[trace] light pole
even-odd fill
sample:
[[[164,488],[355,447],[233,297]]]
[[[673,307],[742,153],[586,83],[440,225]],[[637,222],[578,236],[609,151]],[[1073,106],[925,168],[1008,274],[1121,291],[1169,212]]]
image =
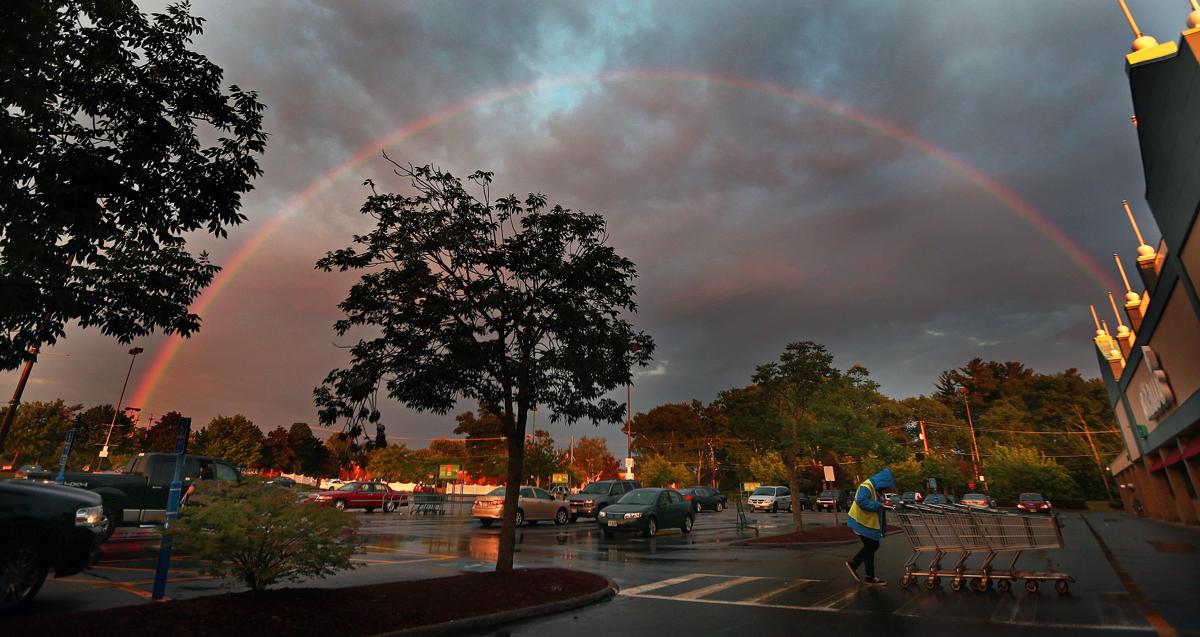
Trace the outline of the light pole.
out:
[[[988,491],[986,480],[983,480],[979,470],[982,466],[982,459],[979,454],[976,437],[968,400],[968,389],[964,386],[960,386],[959,390],[962,394],[970,431],[971,435],[972,451],[973,480],[979,480],[983,485],[985,493]]]
[[[626,473],[630,473],[631,469],[630,465],[632,458],[632,443],[631,432],[632,428],[631,407],[631,395],[632,375],[630,381],[627,385],[627,444],[626,469]],[[631,342],[628,346],[628,350],[635,353],[640,349],[640,345],[635,342]]]
[[[107,433],[103,447],[99,454],[100,461],[98,462],[98,466],[102,465],[103,459],[108,457],[109,453],[109,443],[111,439],[111,435],[114,428],[123,398],[131,373],[137,355],[145,351],[139,347],[133,347],[128,352],[131,356],[131,361],[117,403],[114,407],[114,414]]]

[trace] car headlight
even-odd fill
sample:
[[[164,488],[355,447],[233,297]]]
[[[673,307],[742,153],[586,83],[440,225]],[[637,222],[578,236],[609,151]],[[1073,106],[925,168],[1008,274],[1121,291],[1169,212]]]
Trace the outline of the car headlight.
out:
[[[639,518],[641,517],[642,513],[638,512],[634,512],[630,513],[623,514],[626,519],[630,519]]]
[[[584,505],[592,505],[594,504],[594,500],[583,500],[582,503]]]
[[[101,525],[104,520],[103,506],[97,506],[80,508],[76,510],[75,519],[75,525],[83,527],[96,527]]]
[[[600,519],[601,518],[603,518],[607,517],[607,516],[606,512],[602,511],[599,514]]]

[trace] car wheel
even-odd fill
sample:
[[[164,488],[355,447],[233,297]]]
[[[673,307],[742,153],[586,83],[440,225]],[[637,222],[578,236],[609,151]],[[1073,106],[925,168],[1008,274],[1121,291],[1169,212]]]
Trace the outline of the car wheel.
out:
[[[110,507],[103,507],[103,513],[104,519],[102,523],[100,537],[100,542],[103,543],[108,541],[114,533],[119,519],[119,514]]]
[[[521,509],[517,509],[515,516],[515,526],[521,526],[524,522],[524,514]]]
[[[23,605],[32,599],[40,589],[48,573],[48,565],[44,563],[37,549],[32,544],[18,539],[13,545],[4,550],[0,557],[0,611],[5,611]]]
[[[555,524],[560,526],[565,524],[569,521],[569,516],[567,511],[564,507],[564,509],[559,509],[554,520]]]
[[[488,518],[480,518],[479,521],[482,527],[488,528],[492,526],[495,520]]]
[[[686,516],[683,524],[681,530],[684,535],[689,534],[692,530],[693,525],[694,521],[691,515]]]
[[[694,505],[694,509],[696,513],[700,513],[702,511],[702,507],[701,503],[697,501]]]
[[[340,511],[344,511],[347,507],[347,502],[343,499],[339,499],[334,501],[334,508]]]
[[[373,507],[366,507],[365,510],[366,513],[373,513],[374,509]]]
[[[655,517],[650,517],[647,521],[646,528],[644,533],[646,537],[655,537],[657,533],[657,525]]]
[[[793,505],[790,501],[787,510],[787,512],[792,513],[793,511]]]
[[[395,511],[400,505],[396,502],[388,502],[384,504],[383,511],[386,513],[390,513]]]
[[[715,509],[717,512],[721,512],[724,510],[725,506],[723,502],[718,502],[716,505]]]
[[[778,503],[776,502],[772,504],[771,513],[778,513]]]

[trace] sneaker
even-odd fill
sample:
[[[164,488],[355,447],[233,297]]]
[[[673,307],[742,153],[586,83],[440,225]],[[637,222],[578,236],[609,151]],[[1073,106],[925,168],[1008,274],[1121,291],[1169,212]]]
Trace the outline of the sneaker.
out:
[[[881,587],[889,585],[887,581],[878,579],[877,577],[869,576],[862,579],[862,583],[873,586],[879,586]]]
[[[858,582],[862,582],[861,578],[857,572],[856,568],[852,561],[846,561],[845,565],[854,579]]]

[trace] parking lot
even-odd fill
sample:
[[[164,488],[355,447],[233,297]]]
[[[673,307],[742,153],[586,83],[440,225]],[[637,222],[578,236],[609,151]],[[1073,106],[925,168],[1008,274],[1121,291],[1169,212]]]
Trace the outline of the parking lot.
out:
[[[974,626],[987,630],[1094,634],[1098,631],[1162,633],[1163,627],[1189,635],[1200,622],[1194,600],[1200,597],[1200,540],[1195,532],[1117,514],[1061,513],[1065,549],[1028,552],[1020,563],[1027,568],[1069,572],[1079,580],[1066,596],[1044,589],[1041,593],[953,592],[944,584],[931,592],[918,585],[904,591],[897,581],[910,550],[902,534],[886,537],[878,556],[878,572],[891,583],[885,588],[859,587],[841,565],[857,549],[853,543],[771,549],[735,544],[754,535],[737,533],[735,511],[701,513],[690,536],[668,529],[655,538],[620,536],[607,540],[589,518],[562,527],[545,522],[518,530],[517,566],[556,566],[588,570],[611,578],[622,588],[618,598],[607,604],[510,627],[512,634],[555,634],[580,628],[571,622],[598,621],[628,634],[638,634],[640,623],[653,616],[668,616],[684,632],[715,633],[741,631],[750,620],[762,634],[791,634],[796,622],[868,627],[882,620],[898,627],[952,635]],[[458,513],[433,516],[347,512],[360,518],[363,552],[355,557],[357,569],[305,586],[332,587],[441,576],[492,568],[499,542],[499,528],[485,528]],[[93,569],[69,578],[50,580],[29,612],[56,612],[138,603],[149,598],[157,546],[154,529],[122,529],[104,548],[104,557]],[[185,555],[174,558],[168,597],[183,598],[237,589],[237,584],[204,576],[201,565]],[[791,530],[788,514],[752,514],[764,536]],[[833,513],[805,513],[806,521],[833,525]],[[1098,536],[1119,562],[1117,570],[1106,557]]]

